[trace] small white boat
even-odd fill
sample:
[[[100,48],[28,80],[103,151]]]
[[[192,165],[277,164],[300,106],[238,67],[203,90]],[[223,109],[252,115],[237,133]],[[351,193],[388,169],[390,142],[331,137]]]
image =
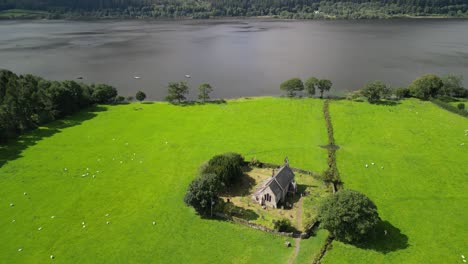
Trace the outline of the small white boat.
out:
[[[191,78],[191,75],[185,75],[186,78]]]
[[[132,77],[135,79],[141,79],[141,77],[137,76]]]

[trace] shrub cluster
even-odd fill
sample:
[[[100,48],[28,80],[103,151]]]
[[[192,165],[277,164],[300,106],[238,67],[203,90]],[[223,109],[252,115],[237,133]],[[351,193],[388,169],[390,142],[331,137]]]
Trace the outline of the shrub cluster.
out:
[[[243,176],[242,167],[245,164],[244,159],[240,154],[234,153],[224,153],[213,157],[206,163],[201,166],[199,177],[194,180],[190,185],[184,198],[184,202],[188,205],[193,207],[201,216],[208,216],[211,212],[212,207],[219,199],[219,193],[239,180]]]
[[[291,223],[289,219],[283,218],[284,219],[276,220],[272,220],[272,221],[274,225],[274,229],[279,232],[293,232],[294,230]]]
[[[35,128],[40,125],[74,113],[95,103],[109,103],[114,102],[117,95],[117,90],[113,87],[103,84],[89,85],[73,81],[51,81],[32,75],[17,75],[10,71],[6,70],[0,70],[0,142],[3,142],[10,138],[13,138],[21,134],[25,131]]]

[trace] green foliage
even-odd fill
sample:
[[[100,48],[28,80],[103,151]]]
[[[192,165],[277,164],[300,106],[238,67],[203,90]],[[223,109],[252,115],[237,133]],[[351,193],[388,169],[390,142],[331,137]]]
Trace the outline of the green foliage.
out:
[[[332,82],[331,81],[326,79],[323,79],[318,81],[317,87],[320,92],[320,98],[323,98],[323,93],[330,90],[332,86]]]
[[[468,95],[468,90],[464,88],[462,84],[463,82],[463,77],[464,76],[460,75],[447,74],[441,78],[443,85],[441,89],[441,94],[446,96],[461,97],[467,97]]]
[[[132,96],[127,96],[126,100],[129,102],[132,102],[134,99],[134,97]]]
[[[146,99],[146,94],[144,92],[140,91],[139,90],[136,94],[135,98],[139,101],[141,102],[142,101]]]
[[[418,98],[426,100],[436,97],[440,92],[442,88],[443,84],[442,80],[437,76],[433,74],[427,74],[420,77],[413,81],[409,87],[410,92],[412,96]]]
[[[342,190],[324,200],[319,209],[319,214],[318,219],[321,223],[321,226],[335,236],[335,238],[343,242],[352,243],[359,242],[372,234],[375,228],[380,221],[378,214],[376,205],[366,196],[356,191],[350,190]]]
[[[201,102],[205,102],[205,101],[210,99],[209,95],[213,90],[213,89],[210,84],[206,83],[201,83],[199,87],[199,92],[198,99],[201,100],[203,101]]]
[[[306,80],[304,85],[305,87],[306,94],[310,97],[313,97],[311,96],[315,95],[317,85],[319,80],[318,79],[314,77],[311,77]]]
[[[239,181],[243,174],[242,167],[244,164],[244,158],[240,154],[234,153],[227,153],[221,154],[213,157],[202,167],[201,172],[203,174],[213,174],[217,176],[220,182],[224,185],[229,187],[236,182]]]
[[[375,102],[386,96],[390,95],[390,91],[384,83],[380,81],[374,81],[365,85],[361,90],[361,94],[365,97],[366,97],[369,102]]]
[[[293,228],[289,219],[283,218],[284,219],[277,220],[273,220],[274,228],[276,231],[281,232],[290,232],[294,231],[294,228]]]
[[[95,102],[101,104],[110,103],[114,101],[118,94],[117,90],[113,87],[108,85],[102,84],[98,84],[100,85],[95,85],[93,90],[92,97],[94,101]]]
[[[185,95],[189,93],[189,89],[186,82],[185,81],[182,81],[178,82],[169,82],[168,87],[168,94],[165,99],[169,102],[174,102],[176,99],[178,103],[180,103],[186,99]]]
[[[211,214],[211,208],[219,198],[218,193],[221,187],[221,183],[218,177],[214,174],[204,174],[192,181],[184,197],[184,202],[188,205],[193,207],[199,214],[203,216],[207,216]]]
[[[115,88],[105,85],[88,85],[71,81],[66,81],[60,82],[47,80],[30,74],[18,76],[12,72],[7,70],[0,70],[0,142],[4,142],[40,125],[77,112],[95,103],[104,103],[112,101],[117,94]]]
[[[409,98],[411,95],[409,88],[405,87],[396,87],[395,89],[394,87],[394,92],[398,99]]]
[[[200,1],[188,0],[176,0],[172,1],[156,0],[101,0],[97,1],[91,0],[70,1],[64,0],[2,0],[0,4],[0,10],[7,10],[0,13],[0,18],[12,18],[16,17],[35,18],[53,18],[102,17],[106,18],[121,17],[162,17],[171,18],[188,17],[204,19],[214,16],[232,17],[239,16],[271,16],[290,19],[328,19],[338,18],[350,19],[403,17],[408,15],[419,16],[434,15],[456,17],[468,17],[468,5],[465,0],[389,0],[383,1],[361,0],[304,0],[271,1],[261,0],[255,0],[247,2],[240,0],[204,0]],[[44,10],[48,12],[37,12],[29,10]],[[28,10],[10,10],[15,8]]]
[[[465,108],[465,104],[463,103],[459,103],[458,105],[457,103],[457,108],[460,110],[464,110]]]
[[[286,92],[288,97],[294,97],[296,92],[304,90],[304,85],[301,79],[297,78],[292,78],[280,84],[280,89]]]

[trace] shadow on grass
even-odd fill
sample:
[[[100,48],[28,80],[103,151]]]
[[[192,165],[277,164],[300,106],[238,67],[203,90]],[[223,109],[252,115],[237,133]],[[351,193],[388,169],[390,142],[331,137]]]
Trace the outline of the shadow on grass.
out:
[[[62,129],[78,125],[85,121],[95,117],[97,112],[105,111],[106,107],[94,106],[81,111],[72,116],[57,120],[31,131],[27,132],[16,139],[10,141],[3,145],[0,145],[0,168],[8,162],[22,157],[21,152],[45,138],[50,137],[57,133],[59,133]]]
[[[383,100],[378,100],[380,101],[375,101],[370,104],[378,105],[395,106],[401,104],[399,101]]]
[[[405,234],[402,234],[400,230],[387,221],[381,221],[377,227],[375,237],[364,243],[354,245],[359,248],[372,250],[386,254],[392,252],[408,248],[409,247],[408,238]]]
[[[195,101],[188,101],[177,103],[172,103],[173,105],[185,107],[188,106],[200,105],[211,104],[227,104],[227,102],[225,100],[221,99],[217,100],[212,100],[203,102]]]

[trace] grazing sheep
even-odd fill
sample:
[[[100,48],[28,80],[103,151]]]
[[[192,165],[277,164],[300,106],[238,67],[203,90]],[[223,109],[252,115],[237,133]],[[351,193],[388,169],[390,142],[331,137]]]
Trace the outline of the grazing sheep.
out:
[[[104,216],[108,217],[109,215],[109,213],[105,213],[107,214]]]
[[[368,164],[365,164],[365,167],[368,168]]]
[[[27,193],[25,192],[22,194],[27,195]]]
[[[154,225],[156,225],[156,222],[154,221],[151,223]]]
[[[52,217],[51,215],[51,219],[54,219],[55,218],[54,214]]]
[[[18,252],[20,252],[24,249],[20,248],[19,247]]]
[[[110,222],[108,221],[106,222],[107,226]]]
[[[15,205],[12,203],[10,203],[10,207],[13,207]]]
[[[54,255],[50,255],[50,259],[54,259],[56,257]]]
[[[42,227],[40,227],[39,226],[38,231],[41,231],[42,229]]]
[[[373,163],[372,161],[371,165],[375,165],[374,161]]]

